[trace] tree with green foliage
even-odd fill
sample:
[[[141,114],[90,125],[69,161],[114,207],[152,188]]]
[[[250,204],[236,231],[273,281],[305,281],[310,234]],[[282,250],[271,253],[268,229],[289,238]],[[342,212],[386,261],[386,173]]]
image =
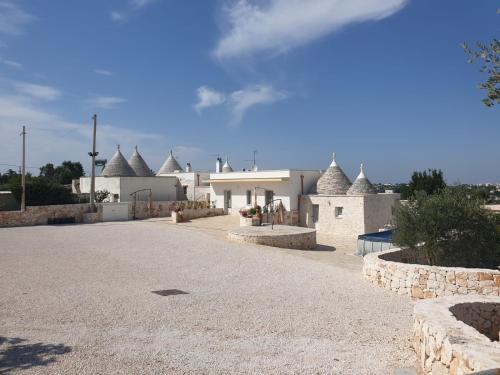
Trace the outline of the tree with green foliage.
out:
[[[436,265],[462,267],[479,267],[496,269],[500,264],[500,236],[495,227],[495,217],[482,207],[482,202],[477,196],[469,194],[464,188],[447,188],[436,194],[430,195],[423,192],[419,192],[396,212],[395,219],[396,229],[394,235],[394,244],[416,251],[423,251],[429,265]]]
[[[60,184],[55,183],[39,178],[31,178],[26,181],[26,205],[29,206],[50,205],[59,204],[70,204],[74,203],[74,196],[69,188],[67,188]],[[18,202],[21,202],[22,188],[20,181],[14,181],[9,184],[10,189]]]
[[[65,185],[71,184],[72,180],[77,179],[84,176],[84,170],[82,165],[80,162],[64,161],[61,165],[56,167],[51,163],[49,163],[44,166],[40,168],[40,177],[41,177],[53,183],[57,183]]]
[[[446,184],[444,180],[443,173],[441,170],[431,169],[427,169],[429,170],[421,172],[417,171],[413,172],[411,179],[408,185],[400,185],[400,191],[402,199],[409,199],[415,196],[416,192],[424,192],[429,195],[438,193],[446,187]]]
[[[497,39],[493,39],[487,44],[479,42],[476,43],[477,49],[473,51],[466,43],[462,43],[462,47],[469,56],[468,63],[473,63],[479,59],[481,62],[480,73],[487,73],[488,77],[484,83],[480,84],[479,88],[487,91],[486,97],[482,100],[484,104],[489,107],[500,103],[500,41]],[[500,9],[496,11],[500,15]]]

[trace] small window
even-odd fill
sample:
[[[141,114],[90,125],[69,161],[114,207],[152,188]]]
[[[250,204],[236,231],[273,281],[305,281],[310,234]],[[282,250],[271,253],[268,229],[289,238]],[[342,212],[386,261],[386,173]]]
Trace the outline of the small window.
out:
[[[317,223],[319,219],[319,205],[315,204],[313,204],[312,207],[312,221],[313,223]]]
[[[274,198],[274,192],[269,190],[266,190],[265,193],[265,205],[267,205],[273,202]]]
[[[343,207],[335,207],[335,217],[338,218],[342,218],[343,212]]]
[[[183,192],[186,196],[187,195],[188,187],[189,186],[185,185],[183,187]]]
[[[251,200],[252,194],[251,190],[247,190],[246,193],[246,203],[247,205],[251,205]]]

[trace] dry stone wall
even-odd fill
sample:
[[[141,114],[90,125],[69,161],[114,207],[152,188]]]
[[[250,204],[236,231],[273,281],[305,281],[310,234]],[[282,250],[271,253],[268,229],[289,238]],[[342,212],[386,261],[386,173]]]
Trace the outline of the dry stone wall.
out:
[[[432,266],[410,263],[406,263],[412,255],[400,249],[392,249],[383,252],[368,254],[364,257],[363,274],[371,283],[400,294],[406,294],[416,299],[425,299],[443,296],[460,295],[484,295],[499,296],[500,284],[500,270],[481,269],[450,267]]]
[[[27,206],[25,212],[17,211],[0,211],[0,227],[30,226],[37,225],[46,225],[52,219],[74,218],[75,223],[94,223],[103,221],[103,204],[96,204],[97,212],[90,212],[90,204],[49,205],[51,206]],[[128,202],[128,219],[142,219],[160,217],[169,217],[174,209],[179,208],[183,210],[187,219],[220,215],[224,214],[223,209],[217,209],[209,208],[207,202],[179,201],[154,201],[150,207],[149,202],[138,201],[138,202]]]
[[[493,341],[476,329],[477,326],[484,325],[481,321],[489,321],[492,326],[498,319],[497,307],[500,303],[500,297],[474,296],[460,296],[458,297],[447,297],[431,300],[416,302],[414,309],[414,345],[417,356],[417,369],[419,374],[432,375],[451,374],[449,375],[467,374],[475,372],[500,368],[500,345],[499,341]],[[466,323],[460,317],[466,317]]]

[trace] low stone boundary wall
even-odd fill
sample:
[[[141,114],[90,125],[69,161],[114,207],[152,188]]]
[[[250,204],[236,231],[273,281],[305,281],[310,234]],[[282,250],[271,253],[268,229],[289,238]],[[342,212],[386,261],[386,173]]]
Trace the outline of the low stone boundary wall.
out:
[[[490,324],[490,328],[498,321],[500,301],[500,297],[474,296],[461,296],[459,297],[447,297],[431,300],[417,302],[414,307],[414,345],[417,355],[417,369],[419,374],[437,375],[446,374],[456,375],[500,368],[500,342],[492,341],[486,336],[478,331],[475,327],[484,326]]]
[[[264,226],[250,226],[242,227],[229,231],[227,235],[228,239],[242,243],[249,243],[282,248],[309,250],[317,248],[316,237],[316,232],[314,229],[282,225],[275,225],[273,230],[269,224]]]
[[[70,205],[31,206],[26,207],[25,212],[17,211],[0,211],[0,227],[26,226],[41,225],[47,224],[49,219],[57,219],[74,217],[76,223],[102,221],[102,206],[97,206],[97,213],[90,213],[89,204],[72,204]]]
[[[283,214],[283,223],[279,224],[282,225],[299,226],[299,211],[285,211]],[[270,212],[266,213],[262,213],[262,221],[270,224],[273,223],[273,219],[275,226],[278,222],[278,218],[279,214],[276,212]]]
[[[402,263],[397,260],[408,260],[412,255],[400,249],[391,249],[384,252],[368,254],[364,257],[363,268],[363,273],[366,279],[375,284],[397,293],[410,295],[412,298],[423,299],[454,295],[484,295],[499,296],[500,284],[500,270],[480,269],[452,267],[432,266],[410,263]]]
[[[90,208],[89,204],[76,204],[60,205],[38,206],[27,206],[25,212],[15,211],[0,211],[0,227],[30,226],[37,225],[44,225],[48,224],[49,220],[74,217],[76,223],[94,223],[103,221],[103,205],[111,205],[114,203],[96,203],[97,212],[90,212]],[[190,219],[220,215],[224,214],[223,209],[218,209],[208,208],[207,202],[181,201],[153,201],[151,207],[149,202],[137,201],[139,202],[128,202],[128,219],[141,219],[163,217],[169,217],[174,209],[181,208],[185,214],[185,218]]]

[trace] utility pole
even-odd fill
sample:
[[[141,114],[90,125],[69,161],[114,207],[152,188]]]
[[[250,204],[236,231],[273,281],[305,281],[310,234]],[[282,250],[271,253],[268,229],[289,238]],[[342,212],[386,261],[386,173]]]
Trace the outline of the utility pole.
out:
[[[96,211],[95,210],[95,159],[97,155],[98,157],[98,152],[96,152],[96,134],[97,120],[97,116],[95,113],[92,118],[93,118],[93,143],[92,152],[87,153],[92,157],[91,176],[90,199],[90,207],[92,212]]]
[[[22,177],[22,187],[21,208],[21,212],[25,211],[26,198],[25,200],[26,192],[26,185],[25,176],[26,172],[25,161],[25,137],[26,135],[25,126],[23,126],[23,129],[21,134],[22,138],[22,171],[21,169]]]

